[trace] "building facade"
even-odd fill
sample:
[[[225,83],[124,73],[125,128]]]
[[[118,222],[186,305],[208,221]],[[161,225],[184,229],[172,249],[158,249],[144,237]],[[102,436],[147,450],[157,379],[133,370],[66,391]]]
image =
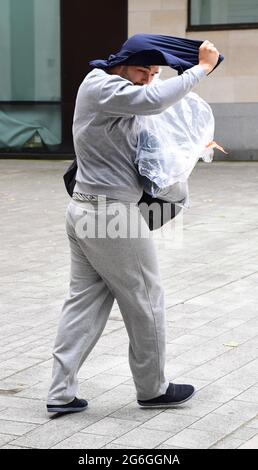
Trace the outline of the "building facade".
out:
[[[114,50],[118,50],[122,42],[126,40],[128,32],[127,27],[128,9],[127,0],[112,0],[108,2],[101,0],[0,0],[0,155],[5,156],[52,156],[73,155],[73,148],[71,128],[76,95],[79,86],[85,76],[90,70],[88,63],[92,59],[106,57]]]
[[[212,41],[226,58],[207,80],[202,81],[195,90],[212,106],[216,121],[216,140],[230,152],[229,160],[258,160],[258,0],[112,0],[108,1],[62,0],[0,0],[1,49],[0,58],[1,67],[0,82],[0,154],[5,155],[31,154],[40,155],[73,154],[71,127],[75,98],[79,84],[89,70],[88,60],[105,57],[119,49],[122,42],[129,36],[140,32],[160,34]],[[164,66],[161,78],[166,78],[176,73]]]

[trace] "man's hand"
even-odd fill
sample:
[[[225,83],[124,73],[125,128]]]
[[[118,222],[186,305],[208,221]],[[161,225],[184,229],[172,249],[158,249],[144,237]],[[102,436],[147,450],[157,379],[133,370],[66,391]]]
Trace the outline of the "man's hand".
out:
[[[216,65],[219,57],[219,53],[214,44],[207,40],[205,40],[201,45],[199,48],[199,65],[202,66],[206,73],[207,74],[211,72]]]

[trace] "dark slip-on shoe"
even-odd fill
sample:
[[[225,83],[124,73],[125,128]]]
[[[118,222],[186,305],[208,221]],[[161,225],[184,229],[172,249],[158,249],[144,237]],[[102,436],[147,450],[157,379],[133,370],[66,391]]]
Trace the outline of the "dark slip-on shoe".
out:
[[[78,412],[82,411],[86,409],[88,405],[87,401],[83,399],[79,399],[75,397],[73,401],[67,404],[63,405],[53,405],[47,404],[47,411],[51,413],[53,412],[58,413]]]
[[[155,398],[148,400],[137,400],[139,405],[142,407],[150,407],[165,408],[170,407],[184,403],[194,396],[195,392],[195,388],[191,385],[185,384],[176,384],[170,383],[167,390],[165,394]]]

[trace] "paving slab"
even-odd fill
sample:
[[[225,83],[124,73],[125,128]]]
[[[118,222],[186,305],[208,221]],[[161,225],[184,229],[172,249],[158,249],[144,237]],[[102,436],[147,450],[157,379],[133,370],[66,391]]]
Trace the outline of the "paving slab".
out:
[[[179,231],[175,232],[175,221],[165,227],[165,233],[173,236],[165,239],[159,231],[153,231],[166,298],[167,324],[167,356],[166,375],[177,383],[193,383],[197,390],[195,397],[185,404],[166,410],[157,409],[143,410],[137,405],[135,390],[128,361],[128,336],[116,301],[105,329],[95,348],[80,370],[79,379],[81,395],[89,400],[89,407],[85,412],[57,418],[46,413],[45,402],[52,371],[52,351],[61,309],[68,288],[70,253],[65,231],[65,215],[69,197],[65,191],[62,176],[69,162],[62,160],[15,160],[1,159],[0,164],[1,202],[0,267],[0,280],[2,284],[0,344],[0,447],[4,449],[35,448],[87,448],[120,449],[155,448],[159,449],[204,448],[258,448],[258,327],[257,312],[258,290],[258,222],[256,201],[258,173],[258,162],[215,162],[210,165],[203,163],[197,165],[190,178],[191,209],[184,211]]]

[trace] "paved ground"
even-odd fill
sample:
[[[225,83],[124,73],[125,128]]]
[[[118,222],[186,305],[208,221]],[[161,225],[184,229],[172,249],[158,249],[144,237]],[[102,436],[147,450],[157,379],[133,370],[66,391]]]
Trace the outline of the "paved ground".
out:
[[[5,448],[224,448],[258,447],[258,322],[257,311],[258,289],[258,216],[257,205],[258,163],[227,163],[199,164],[191,178],[191,192],[192,208],[184,214],[184,238],[181,246],[169,241],[156,240],[167,299],[168,344],[167,353],[167,376],[177,382],[187,381],[196,385],[198,392],[190,402],[171,410],[142,410],[136,405],[135,392],[127,359],[128,339],[116,304],[102,337],[80,372],[81,395],[89,400],[89,408],[85,412],[51,420],[45,409],[45,399],[50,379],[52,362],[51,353],[61,306],[67,291],[69,272],[69,251],[64,229],[65,208],[69,199],[64,190],[61,177],[67,161],[42,161],[0,160],[1,224],[1,295],[0,447]]]

